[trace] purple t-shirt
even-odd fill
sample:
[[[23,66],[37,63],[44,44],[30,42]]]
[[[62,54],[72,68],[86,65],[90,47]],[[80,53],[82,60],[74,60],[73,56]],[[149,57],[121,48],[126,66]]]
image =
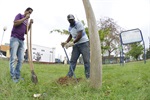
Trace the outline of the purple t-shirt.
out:
[[[18,26],[13,26],[11,34],[11,37],[18,38],[20,40],[24,40],[24,35],[26,31],[27,23],[28,20],[26,20]],[[20,14],[16,15],[15,19],[14,20],[14,21],[19,20],[25,17],[25,16],[19,13]]]

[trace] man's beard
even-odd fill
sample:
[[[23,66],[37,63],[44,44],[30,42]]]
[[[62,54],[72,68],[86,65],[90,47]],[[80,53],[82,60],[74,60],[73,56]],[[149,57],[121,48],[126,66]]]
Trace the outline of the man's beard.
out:
[[[75,22],[73,22],[69,24],[71,25],[69,26],[74,27],[75,26]]]

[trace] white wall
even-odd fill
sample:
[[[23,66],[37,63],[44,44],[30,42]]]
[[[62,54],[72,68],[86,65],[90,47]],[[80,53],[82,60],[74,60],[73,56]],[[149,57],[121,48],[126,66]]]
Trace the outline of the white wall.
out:
[[[55,48],[51,48],[37,45],[34,45],[33,43],[32,48],[32,57],[33,61],[46,62],[55,62]]]

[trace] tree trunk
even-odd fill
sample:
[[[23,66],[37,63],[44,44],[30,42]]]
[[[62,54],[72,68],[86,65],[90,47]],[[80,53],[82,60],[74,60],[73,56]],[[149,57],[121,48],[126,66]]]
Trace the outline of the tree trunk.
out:
[[[92,9],[91,5],[89,1],[90,0],[82,0],[83,2],[83,3],[85,10],[87,20],[88,24],[89,31],[90,43],[90,53],[91,61],[90,68],[91,66],[90,71],[90,85],[95,88],[98,88],[102,86],[102,62],[101,47],[100,40],[98,32],[98,27],[97,29],[96,21],[93,10]]]

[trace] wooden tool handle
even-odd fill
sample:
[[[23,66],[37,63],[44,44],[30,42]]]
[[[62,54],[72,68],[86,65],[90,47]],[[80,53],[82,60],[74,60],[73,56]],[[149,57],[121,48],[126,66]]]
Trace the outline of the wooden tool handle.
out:
[[[28,24],[27,26],[27,43],[28,57],[29,61],[30,69],[33,70],[33,66],[32,55],[32,34],[31,36],[32,32],[32,24],[30,27],[30,35],[28,32]],[[29,41],[29,35],[30,37],[30,44]]]

